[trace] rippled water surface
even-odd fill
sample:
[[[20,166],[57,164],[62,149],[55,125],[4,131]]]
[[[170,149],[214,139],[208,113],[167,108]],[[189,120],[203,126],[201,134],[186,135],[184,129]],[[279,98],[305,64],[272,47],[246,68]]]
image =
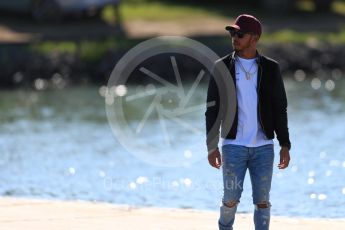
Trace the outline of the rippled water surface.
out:
[[[221,172],[209,166],[206,159],[206,150],[203,130],[204,124],[204,111],[197,106],[205,100],[206,86],[200,86],[195,92],[192,102],[196,109],[193,115],[185,117],[181,120],[160,119],[158,115],[148,118],[142,126],[142,118],[149,107],[149,100],[139,102],[131,106],[124,105],[129,132],[124,129],[120,132],[125,136],[120,140],[114,135],[106,117],[105,104],[99,89],[95,87],[65,89],[61,91],[30,91],[20,90],[0,92],[1,125],[0,130],[0,195],[5,196],[18,196],[63,199],[78,199],[93,200],[144,206],[159,206],[218,210],[222,192],[222,183]],[[287,78],[286,85],[289,102],[289,119],[290,133],[293,147],[291,151],[292,160],[289,168],[282,171],[275,168],[271,193],[272,211],[273,215],[320,217],[345,217],[345,161],[345,80],[334,81],[334,85],[322,81],[320,85],[315,79],[298,82]],[[251,191],[248,174],[239,208],[239,212],[251,212],[253,208],[251,200]],[[276,156],[274,164],[278,164],[278,145],[275,141]],[[131,136],[131,130],[141,131],[142,135]],[[176,161],[178,167],[167,167],[171,161]],[[115,128],[123,121],[115,121]],[[166,105],[172,102],[168,97]]]

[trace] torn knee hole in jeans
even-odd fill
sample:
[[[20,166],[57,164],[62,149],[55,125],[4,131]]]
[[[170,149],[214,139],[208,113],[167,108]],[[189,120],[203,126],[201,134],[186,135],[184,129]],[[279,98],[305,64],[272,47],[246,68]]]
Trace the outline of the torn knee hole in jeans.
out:
[[[260,202],[262,203],[258,203],[257,202],[256,207],[261,209],[270,208],[271,206],[272,205],[268,202]]]
[[[238,202],[236,201],[228,201],[223,203],[224,205],[225,206],[231,208],[232,208],[236,206]]]

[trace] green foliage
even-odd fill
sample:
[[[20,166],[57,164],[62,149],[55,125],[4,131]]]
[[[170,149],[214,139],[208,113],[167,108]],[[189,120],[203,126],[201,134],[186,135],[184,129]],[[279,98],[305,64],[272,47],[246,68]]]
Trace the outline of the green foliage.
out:
[[[77,42],[71,41],[46,41],[38,43],[31,45],[30,49],[35,52],[37,52],[45,54],[57,52],[60,53],[68,53],[72,54],[77,55],[84,61],[89,62],[95,62],[99,60],[109,51],[120,48],[123,49],[133,46],[136,42],[135,40],[131,40],[124,38],[120,38],[110,37],[103,40],[85,40]]]
[[[155,2],[149,3],[145,3],[144,1],[140,1],[137,3],[133,3],[123,2],[120,7],[121,17],[123,21],[138,20],[149,20],[153,21],[170,20],[183,20],[192,18],[203,17],[208,16],[217,17],[217,13],[206,8],[195,5],[189,5],[166,3]],[[115,11],[113,7],[107,7],[104,11],[102,15],[104,20],[110,23],[115,23]]]
[[[175,3],[163,1],[133,0],[122,1],[121,10],[121,15],[124,23],[132,20],[161,21],[173,21],[181,24],[185,20],[203,18],[228,18],[233,17],[238,14],[239,9],[232,7],[221,7],[218,5],[201,5],[203,4],[186,5],[182,3]],[[110,50],[130,48],[140,41],[136,40],[132,40],[125,37],[110,37],[100,40],[64,41],[55,42],[45,41],[31,45],[31,49],[41,53],[60,52],[65,52],[77,55],[83,60],[89,62],[95,62],[100,59]],[[260,42],[265,43],[285,43],[289,42],[300,43],[307,43],[311,41],[318,41],[336,43],[345,43],[345,27],[337,32],[324,32],[326,31],[312,32],[304,31],[302,32],[284,29],[273,32],[265,32],[262,37]],[[345,0],[337,0],[333,5],[333,10],[336,14],[345,15]],[[114,23],[115,18],[114,13],[114,8],[107,7],[102,14],[103,18],[109,23]],[[214,38],[212,43],[224,42],[228,43],[228,37],[222,38]],[[257,14],[265,16],[265,13],[261,11]],[[249,12],[257,9],[248,9]]]
[[[324,42],[337,43],[345,43],[345,28],[338,32],[301,32],[289,30],[281,30],[276,32],[268,33],[264,33],[261,39],[261,42],[266,43],[264,42],[270,43],[268,42],[283,43],[291,42],[294,43],[306,43],[314,41]]]
[[[34,50],[44,53],[55,52],[55,51],[60,52],[72,53],[76,52],[76,43],[70,41],[56,42],[47,41],[45,42],[33,44],[31,48]]]

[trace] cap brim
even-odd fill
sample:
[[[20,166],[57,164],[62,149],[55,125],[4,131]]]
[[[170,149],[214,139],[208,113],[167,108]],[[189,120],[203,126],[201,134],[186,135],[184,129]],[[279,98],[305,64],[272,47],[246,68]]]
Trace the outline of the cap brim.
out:
[[[240,27],[237,25],[228,25],[230,26],[226,26],[225,29],[229,31],[232,30],[236,30],[234,29],[239,30],[240,30]]]

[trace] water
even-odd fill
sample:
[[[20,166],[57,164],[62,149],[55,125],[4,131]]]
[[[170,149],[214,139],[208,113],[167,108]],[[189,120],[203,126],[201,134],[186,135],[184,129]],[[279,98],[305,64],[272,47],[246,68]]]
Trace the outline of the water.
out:
[[[91,200],[143,206],[156,206],[218,210],[222,191],[221,172],[210,167],[207,163],[205,141],[201,132],[182,131],[181,125],[172,125],[166,122],[169,129],[170,146],[166,145],[165,133],[160,131],[157,118],[151,118],[146,121],[144,135],[139,138],[128,137],[120,141],[116,139],[107,121],[104,100],[95,86],[85,88],[69,88],[62,91],[29,91],[21,90],[0,92],[1,98],[0,155],[0,192],[1,196],[28,197],[69,200],[74,199]],[[271,193],[272,211],[273,215],[339,218],[345,215],[345,161],[345,105],[344,80],[335,80],[335,89],[326,90],[322,81],[320,90],[309,79],[299,82],[287,78],[286,85],[289,102],[289,122],[291,139],[293,146],[291,153],[292,160],[289,168],[283,171],[275,168]],[[238,212],[252,212],[251,191],[248,174]],[[134,111],[147,109],[148,105],[144,103],[139,103],[131,108],[126,108],[133,117],[127,117],[129,126],[136,128],[141,118]],[[161,154],[144,148],[133,154],[128,151],[140,149],[135,145],[147,142],[157,147],[167,146]],[[185,119],[194,127],[204,127],[204,114],[200,113]],[[182,153],[183,157],[178,157],[179,167],[166,167],[161,160],[163,155],[173,159],[177,153]],[[197,89],[194,100],[196,106],[205,99],[205,87]],[[274,165],[278,165],[278,145],[275,141],[276,158]],[[123,143],[132,145],[126,147]]]

